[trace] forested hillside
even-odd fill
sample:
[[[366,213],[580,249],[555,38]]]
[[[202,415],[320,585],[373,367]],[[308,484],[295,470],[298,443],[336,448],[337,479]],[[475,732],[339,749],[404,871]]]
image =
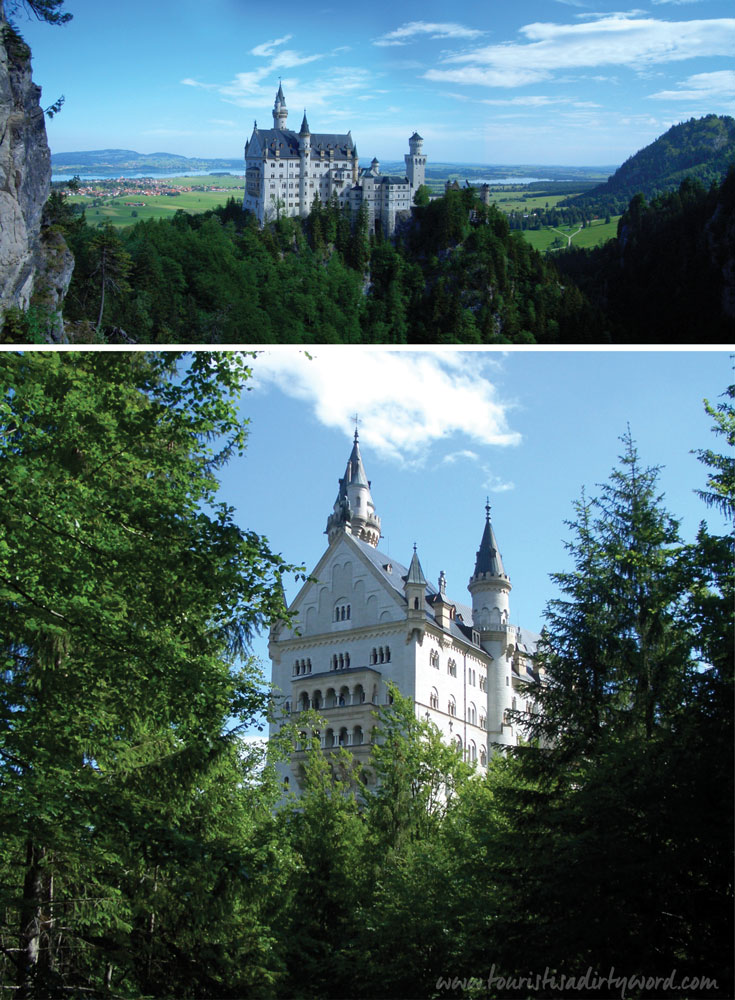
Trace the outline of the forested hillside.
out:
[[[712,114],[700,119],[693,119],[674,126],[652,143],[628,159],[606,182],[585,193],[571,198],[561,204],[588,210],[600,215],[621,213],[636,194],[642,193],[647,199],[675,188],[687,177],[698,180],[707,186],[721,181],[735,160],[735,120],[731,117]]]
[[[661,500],[657,468],[645,465],[628,433],[610,479],[574,505],[569,571],[555,575],[538,662],[548,682],[532,689],[538,711],[512,713],[511,724],[528,726],[529,742],[496,755],[482,778],[398,692],[379,710],[369,785],[346,749],[327,756],[310,734],[324,725],[314,711],[286,718],[268,757],[240,736],[269,706],[246,643],[253,630],[284,617],[282,575],[294,571],[217,499],[218,472],[246,443],[241,400],[251,372],[243,356],[197,353],[186,362],[173,352],[1,352],[0,489],[0,642],[0,998],[271,1000],[482,998],[732,998],[733,539],[702,527],[688,544]],[[717,436],[702,443],[701,508],[735,516],[735,386],[708,410]],[[272,763],[299,741],[306,750],[300,800],[286,798]]]
[[[726,343],[735,340],[735,166],[720,187],[705,188],[699,181],[685,180],[676,191],[647,201],[643,195],[635,196],[619,221],[617,238],[589,251],[573,250],[557,256],[557,264],[564,277],[569,279],[604,317],[614,342],[645,343]]]
[[[484,205],[473,188],[453,189],[430,201],[426,189],[391,241],[368,231],[367,216],[316,202],[306,219],[282,217],[261,229],[234,198],[219,209],[195,215],[179,212],[170,220],[142,220],[124,230],[91,225],[54,189],[45,208],[45,233],[62,236],[74,254],[74,272],[64,306],[65,335],[70,341],[140,343],[431,343],[522,344],[728,342],[735,328],[735,182],[732,170],[721,186],[687,178],[672,192],[647,200],[640,192],[627,204],[616,238],[596,249],[541,255],[511,227],[516,223],[493,205]],[[1,337],[7,342],[45,341],[53,319],[38,302],[25,314],[9,311]],[[713,143],[722,139],[721,119],[708,132]],[[569,209],[582,223],[592,209]]]
[[[419,206],[394,243],[368,233],[365,215],[352,219],[347,210],[316,204],[305,220],[284,217],[261,230],[233,199],[222,209],[194,216],[179,212],[172,221],[146,221],[119,232],[109,227],[95,230],[71,212],[61,195],[54,193],[48,207],[50,218],[66,235],[77,262],[65,306],[65,318],[72,339],[118,338],[133,342],[382,343],[543,343],[596,342],[606,337],[604,327],[573,286],[562,286],[555,267],[510,230],[506,217],[493,206],[484,206],[469,188]],[[29,339],[36,319],[32,316],[6,323],[6,339]]]

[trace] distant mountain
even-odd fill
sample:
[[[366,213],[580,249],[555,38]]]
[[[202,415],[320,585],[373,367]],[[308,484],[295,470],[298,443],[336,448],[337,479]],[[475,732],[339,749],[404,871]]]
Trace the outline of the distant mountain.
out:
[[[122,149],[107,149],[101,150],[60,153],[54,153],[51,157],[53,173],[94,174],[115,176],[121,173],[141,172],[202,171],[227,171],[244,172],[244,162],[240,159],[212,159],[194,158],[163,152],[148,154],[142,154],[135,151]]]
[[[707,186],[714,182],[722,182],[735,158],[735,121],[732,117],[712,115],[692,120],[674,126],[652,143],[628,159],[606,182],[581,195],[567,199],[562,204],[588,208],[594,211],[618,214],[626,209],[631,198],[638,193],[643,193],[646,198],[677,188],[686,176],[699,180]]]

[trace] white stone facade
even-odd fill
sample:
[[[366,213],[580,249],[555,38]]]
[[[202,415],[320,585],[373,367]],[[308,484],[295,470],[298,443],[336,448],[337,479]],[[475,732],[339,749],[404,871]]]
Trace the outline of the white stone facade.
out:
[[[407,569],[379,551],[380,525],[364,471],[357,435],[327,528],[329,546],[310,576],[317,582],[306,582],[291,606],[294,617],[290,625],[278,624],[271,632],[272,687],[278,717],[296,720],[300,711],[312,707],[326,720],[319,737],[325,752],[343,745],[364,762],[370,752],[375,709],[389,702],[388,683],[392,681],[403,694],[413,698],[417,716],[433,719],[447,741],[459,744],[466,759],[483,769],[497,745],[515,745],[519,735],[506,714],[521,705],[520,683],[538,680],[531,661],[538,637],[508,622],[510,582],[504,571],[488,514],[470,585],[472,607],[447,598],[443,573],[436,588],[424,579],[416,550]],[[290,766],[283,766],[283,776],[296,790],[303,752],[296,752]],[[279,730],[278,718],[272,723],[271,732]]]
[[[317,196],[324,205],[335,197],[340,207],[347,206],[355,214],[364,203],[372,232],[378,223],[384,235],[392,235],[402,212],[409,217],[415,193],[425,179],[426,158],[423,153],[421,136],[416,133],[409,139],[410,153],[405,155],[406,177],[380,175],[379,163],[375,158],[368,169],[360,169],[357,149],[351,134],[311,133],[305,113],[299,133],[286,128],[288,113],[282,89],[279,85],[273,111],[273,128],[259,129],[256,121],[252,134],[245,147],[246,185],[243,208],[253,212],[261,225],[280,216],[306,216]]]

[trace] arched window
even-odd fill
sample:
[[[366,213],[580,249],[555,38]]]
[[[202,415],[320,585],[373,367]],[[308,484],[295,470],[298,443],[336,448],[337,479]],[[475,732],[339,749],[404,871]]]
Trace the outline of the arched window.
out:
[[[415,596],[414,601],[414,609],[417,610],[419,609],[419,598]]]
[[[286,714],[290,713],[291,709],[290,701],[287,700],[284,705],[284,711]]]
[[[480,749],[480,764],[485,767],[487,763],[487,753],[484,744]]]
[[[476,726],[477,718],[476,707],[474,703],[470,703],[468,707],[467,714],[467,721],[471,724]]]
[[[448,714],[452,716],[456,716],[456,702],[454,696],[450,696],[448,702]]]
[[[430,707],[434,709],[439,709],[439,697],[437,689],[433,687],[430,694]]]
[[[485,715],[481,714],[479,720],[479,724],[481,728],[486,729],[486,719]]]
[[[430,652],[430,665],[437,669],[439,668],[439,655],[436,650],[432,649]]]
[[[348,604],[346,608],[346,619],[350,621],[351,615],[351,605]]]
[[[477,760],[477,749],[474,740],[471,740],[469,744],[469,761],[475,763]]]
[[[389,663],[391,658],[390,647],[386,647],[385,650],[385,661]]]
[[[457,677],[457,668],[456,661],[452,658],[450,658],[447,663],[447,671],[450,676]]]

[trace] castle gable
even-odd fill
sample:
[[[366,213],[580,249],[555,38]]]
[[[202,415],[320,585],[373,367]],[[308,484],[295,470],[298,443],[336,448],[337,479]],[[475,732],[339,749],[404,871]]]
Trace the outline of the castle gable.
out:
[[[357,628],[403,620],[405,613],[405,600],[401,575],[407,571],[368,544],[344,532],[334,539],[311,575],[312,579],[303,586],[290,608],[295,614],[292,635],[310,636],[341,631],[345,628]]]

